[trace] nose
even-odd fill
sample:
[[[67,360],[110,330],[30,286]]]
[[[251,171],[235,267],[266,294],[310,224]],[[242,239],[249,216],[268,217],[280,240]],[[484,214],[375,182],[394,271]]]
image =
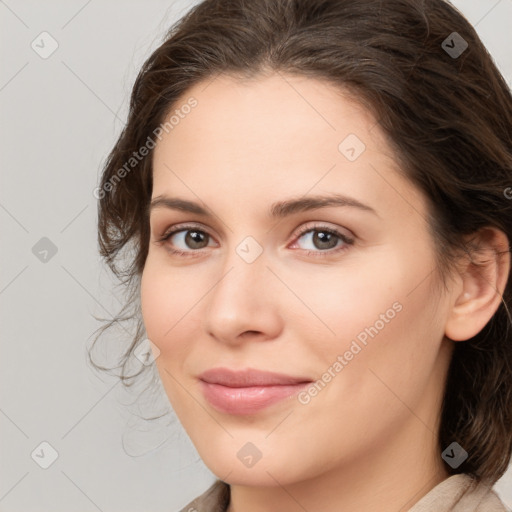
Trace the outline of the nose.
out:
[[[268,341],[277,338],[282,329],[282,321],[277,288],[278,280],[268,268],[264,252],[253,263],[246,263],[233,249],[231,254],[225,261],[218,279],[207,297],[206,311],[203,317],[204,327],[207,333],[219,342],[234,346],[250,340]]]

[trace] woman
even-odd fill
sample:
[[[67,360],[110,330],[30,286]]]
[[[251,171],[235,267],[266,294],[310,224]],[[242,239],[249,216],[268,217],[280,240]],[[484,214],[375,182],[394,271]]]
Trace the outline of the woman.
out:
[[[440,0],[250,0],[205,0],[185,15],[144,65],[133,88],[128,121],[105,166],[99,191],[99,236],[101,253],[114,271],[132,287],[131,306],[141,324],[126,354],[127,363],[147,335],[168,400],[206,464],[219,480],[183,511],[275,511],[505,511],[505,506],[491,489],[510,463],[512,435],[512,353],[510,259],[512,231],[512,102],[510,91],[471,25],[447,2]]]

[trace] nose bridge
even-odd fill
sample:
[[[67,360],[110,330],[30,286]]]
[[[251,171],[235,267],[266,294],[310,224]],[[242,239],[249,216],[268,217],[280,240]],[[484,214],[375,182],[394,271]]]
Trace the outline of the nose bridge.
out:
[[[242,334],[247,331],[263,332],[267,336],[273,336],[275,331],[279,324],[275,304],[276,295],[269,292],[269,280],[272,276],[266,267],[267,262],[263,248],[253,237],[246,237],[237,245],[231,248],[222,263],[219,277],[209,295],[209,301],[205,319],[207,330],[218,339],[234,341]]]
[[[263,249],[256,256],[254,243],[243,241],[236,246],[231,248],[222,265],[221,277],[212,291],[212,299],[217,303],[224,304],[232,308],[234,313],[236,307],[243,306],[246,308],[254,308],[261,297],[259,289],[266,280],[264,275],[266,270]]]

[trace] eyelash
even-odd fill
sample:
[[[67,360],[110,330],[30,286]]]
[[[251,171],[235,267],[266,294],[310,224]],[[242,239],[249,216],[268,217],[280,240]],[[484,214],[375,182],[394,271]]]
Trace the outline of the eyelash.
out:
[[[332,234],[339,238],[345,244],[338,248],[323,250],[304,250],[307,256],[322,257],[328,257],[348,250],[349,246],[353,245],[354,240],[341,233],[335,229],[325,226],[314,226],[308,225],[299,231],[295,238],[297,240],[309,232],[323,232]],[[181,225],[176,228],[163,234],[161,237],[157,239],[157,243],[165,244],[173,235],[185,231],[193,230],[202,233],[213,239],[209,233],[195,225]],[[169,246],[165,248],[171,253],[175,255],[187,257],[197,257],[201,255],[203,249],[185,251],[178,249],[174,249]]]

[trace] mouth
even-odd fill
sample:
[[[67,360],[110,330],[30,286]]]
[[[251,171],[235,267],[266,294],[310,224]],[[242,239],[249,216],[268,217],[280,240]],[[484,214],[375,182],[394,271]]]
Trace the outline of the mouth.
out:
[[[307,378],[250,369],[242,371],[235,371],[224,368],[215,368],[202,373],[199,377],[202,393],[213,408],[221,412],[233,415],[246,415],[253,414],[287,398],[294,396],[313,381]]]

